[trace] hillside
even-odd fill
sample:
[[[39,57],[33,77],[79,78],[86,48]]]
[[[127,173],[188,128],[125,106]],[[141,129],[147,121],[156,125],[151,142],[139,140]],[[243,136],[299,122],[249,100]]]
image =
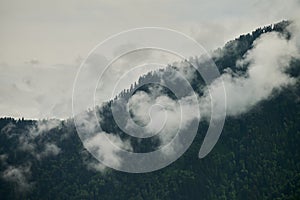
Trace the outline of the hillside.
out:
[[[299,60],[293,60],[287,73],[296,80],[295,84],[273,92],[271,97],[260,101],[247,112],[228,116],[220,139],[215,147],[209,155],[202,159],[198,159],[198,152],[203,140],[208,125],[204,120],[199,124],[198,133],[192,145],[184,155],[169,166],[154,172],[142,174],[133,174],[116,171],[99,165],[83,146],[78,136],[72,119],[62,121],[56,120],[43,120],[39,121],[7,118],[0,119],[0,169],[1,173],[0,186],[0,199],[252,199],[300,199],[300,157],[298,145],[300,141],[300,105]],[[286,28],[291,22],[284,21],[275,25],[257,29],[250,34],[243,35],[236,39],[227,43],[224,47],[213,52],[213,58],[221,73],[226,73],[229,67],[235,73],[243,73],[246,69],[239,68],[237,64],[254,46],[255,41],[266,33],[277,32],[288,40],[292,35]],[[146,152],[157,148],[159,142],[157,138],[146,139],[141,142],[124,134],[118,127],[112,118],[111,109],[112,101],[99,108],[99,114],[102,118],[101,124],[104,131],[117,134],[123,139],[130,139],[134,152]],[[148,92],[151,85],[138,87],[148,79],[168,73],[168,68],[163,70],[146,74],[129,90],[124,90],[119,96],[124,98],[133,90]],[[196,73],[191,82],[192,87],[200,96],[204,94],[203,81],[200,75]],[[162,87],[163,92],[171,98],[175,98],[171,92]],[[172,68],[177,66],[168,66]]]

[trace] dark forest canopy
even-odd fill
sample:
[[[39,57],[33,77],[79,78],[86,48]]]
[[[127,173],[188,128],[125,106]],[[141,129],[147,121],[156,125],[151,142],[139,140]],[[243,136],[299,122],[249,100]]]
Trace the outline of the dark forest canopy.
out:
[[[211,153],[203,159],[198,159],[198,152],[208,124],[204,122],[199,125],[198,133],[192,145],[183,156],[166,168],[151,173],[141,174],[131,174],[108,169],[95,169],[95,160],[84,148],[78,136],[72,119],[62,121],[54,120],[43,120],[39,121],[23,119],[0,118],[0,195],[1,199],[167,199],[300,199],[300,157],[298,145],[300,144],[300,114],[299,60],[294,60],[291,64],[290,74],[297,78],[297,82],[293,87],[289,87],[275,94],[269,99],[262,101],[248,112],[237,117],[227,117],[221,138]],[[249,49],[253,48],[253,42],[263,34],[270,32],[278,32],[288,39],[291,35],[285,28],[292,22],[284,21],[274,25],[263,27],[229,42],[221,49],[216,50],[213,54],[213,59],[221,72],[229,67],[235,72],[237,61],[242,58]],[[119,133],[121,137],[125,137],[112,120],[110,108],[111,101],[98,110],[104,118],[102,125],[107,132]],[[140,152],[151,150],[156,141],[152,140],[139,143],[133,140],[131,144],[136,145],[134,150]],[[157,72],[151,72],[141,77],[139,81],[132,86],[131,91],[135,89],[148,78],[155,76]],[[192,87],[201,95],[201,90],[198,86],[202,81],[200,75],[192,81]],[[125,90],[119,96],[125,96],[131,90]],[[147,86],[138,89],[148,92]]]

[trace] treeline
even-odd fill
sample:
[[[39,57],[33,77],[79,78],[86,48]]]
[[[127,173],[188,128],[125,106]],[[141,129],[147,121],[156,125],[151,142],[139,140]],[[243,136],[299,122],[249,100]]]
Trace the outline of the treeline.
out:
[[[71,120],[60,122],[55,126],[48,128],[46,132],[40,131],[43,133],[24,141],[35,148],[25,151],[19,147],[22,143],[22,136],[31,134],[32,128],[37,125],[38,121],[20,119],[4,118],[0,119],[0,169],[1,173],[0,186],[0,199],[141,199],[217,199],[250,199],[300,199],[300,154],[298,146],[300,142],[300,106],[299,102],[300,90],[299,80],[295,87],[290,87],[268,100],[262,102],[246,114],[236,117],[227,118],[221,138],[211,153],[203,159],[198,159],[198,152],[202,142],[208,126],[205,122],[201,122],[194,142],[185,154],[170,166],[155,172],[143,174],[130,174],[108,169],[101,172],[91,168],[88,164],[96,162],[91,155],[85,150],[76,132],[75,126]],[[247,50],[252,48],[253,41],[262,34],[272,31],[277,31],[289,37],[288,33],[285,28],[290,22],[284,21],[278,24],[258,29],[251,34],[244,35],[231,42],[227,43],[223,49],[217,50],[219,55],[213,58],[220,70],[235,65],[236,61],[241,58]],[[101,122],[104,130],[118,134],[122,137],[126,137],[113,121],[110,106],[112,102],[108,102],[105,106],[99,109],[99,114],[105,119]],[[152,139],[144,142],[132,141],[132,145],[136,146],[135,151],[140,152],[151,150],[156,141]],[[58,154],[50,154],[46,157],[36,157],[43,154],[45,144],[53,144],[60,150]],[[119,94],[124,97],[128,93],[134,90],[148,78],[155,76],[153,72],[144,76],[129,90]],[[5,176],[9,169],[16,174],[14,179],[8,180]],[[299,61],[294,61],[294,75],[299,75]],[[196,90],[200,85],[195,80],[192,85]],[[139,90],[148,90],[146,86]]]

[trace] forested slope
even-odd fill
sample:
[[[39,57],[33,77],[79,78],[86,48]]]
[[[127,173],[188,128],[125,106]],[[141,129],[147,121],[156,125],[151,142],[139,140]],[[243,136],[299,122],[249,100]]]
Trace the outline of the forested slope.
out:
[[[300,90],[299,79],[295,85],[274,93],[271,98],[262,101],[248,112],[234,117],[227,117],[221,137],[216,146],[208,156],[202,159],[198,159],[198,153],[207,128],[207,122],[201,122],[195,139],[192,145],[183,156],[166,168],[154,172],[143,174],[131,174],[108,169],[95,170],[96,162],[84,148],[78,136],[72,119],[62,121],[54,120],[39,121],[7,118],[0,119],[0,169],[1,173],[0,186],[0,199],[252,199],[300,199],[300,157],[299,153],[300,135]],[[228,67],[234,71],[238,60],[242,58],[247,51],[253,47],[253,41],[266,32],[280,32],[286,37],[290,37],[285,28],[289,23],[285,21],[275,25],[259,29],[250,34],[244,35],[226,44],[224,48],[217,50],[213,59],[221,71]],[[104,128],[112,132],[118,130],[110,115],[110,102],[105,107],[101,108],[100,114],[106,117],[103,123]],[[299,73],[299,61],[294,61],[290,73],[298,79]],[[145,151],[152,148],[151,144],[156,141],[148,141],[143,146],[136,149],[136,151]],[[196,92],[201,80],[199,75],[198,82],[194,80],[193,86]],[[152,72],[140,79],[140,83],[148,76],[155,76]],[[145,87],[139,89],[147,91]],[[122,95],[127,95],[125,90]]]

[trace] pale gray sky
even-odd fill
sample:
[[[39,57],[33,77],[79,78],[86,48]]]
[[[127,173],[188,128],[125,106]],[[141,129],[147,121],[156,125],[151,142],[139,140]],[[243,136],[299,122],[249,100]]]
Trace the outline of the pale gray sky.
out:
[[[101,0],[86,1],[82,0],[52,0],[47,1],[29,0],[25,1],[7,0],[0,0],[0,71],[0,116],[6,116],[34,118],[55,117],[64,118],[72,115],[70,101],[73,81],[80,62],[80,58],[86,57],[91,49],[106,38],[121,31],[137,27],[154,26],[166,27],[180,31],[194,38],[208,50],[223,46],[227,41],[244,33],[249,32],[258,27],[294,17],[300,9],[299,0],[288,0],[284,1],[276,0],[217,0],[173,0],[125,0],[121,1]]]

